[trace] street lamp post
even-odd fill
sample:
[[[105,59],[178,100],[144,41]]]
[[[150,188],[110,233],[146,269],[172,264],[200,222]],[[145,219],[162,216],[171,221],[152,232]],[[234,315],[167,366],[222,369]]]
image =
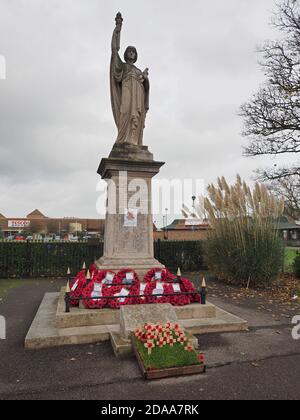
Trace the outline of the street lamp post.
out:
[[[168,222],[168,210],[166,207],[165,212],[166,212],[165,217],[165,238],[167,241],[168,237],[168,228],[167,230]]]
[[[195,216],[195,204],[196,196],[194,196],[192,197],[193,205],[193,219]],[[195,232],[195,226],[193,222],[192,227],[192,231]]]

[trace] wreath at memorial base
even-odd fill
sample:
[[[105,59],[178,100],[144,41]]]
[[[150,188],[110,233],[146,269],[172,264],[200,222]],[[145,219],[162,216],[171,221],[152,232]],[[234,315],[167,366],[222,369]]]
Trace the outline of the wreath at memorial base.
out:
[[[184,306],[194,302],[201,303],[201,296],[196,291],[194,286],[189,279],[182,278],[180,283],[176,281],[177,277],[173,275],[166,269],[153,269],[148,272],[145,277],[145,282],[141,283],[137,273],[131,269],[122,269],[117,274],[112,271],[103,271],[97,270],[95,264],[90,267],[92,273],[90,282],[88,283],[86,277],[86,270],[81,270],[71,284],[70,287],[71,306],[79,306],[79,298],[86,298],[84,302],[86,309],[101,309],[107,306],[113,309],[118,309],[124,305],[165,303],[169,303],[175,306]],[[191,293],[191,295],[181,295],[181,293]],[[174,296],[168,296],[173,294],[178,294]]]
[[[147,302],[147,298],[143,296],[146,294],[146,288],[147,284],[145,283],[141,283],[135,287],[134,291],[134,295],[138,296],[140,296],[135,299],[135,304],[146,304]]]
[[[154,268],[147,272],[147,273],[144,278],[144,282],[146,283],[150,283],[154,281],[155,281],[155,277],[157,273],[161,273],[161,281],[165,282],[169,282],[175,280],[176,278],[177,277],[173,275],[166,269]]]
[[[114,284],[118,284],[109,288],[109,296],[115,296],[115,298],[108,299],[108,306],[112,309],[118,309],[122,306],[127,305],[133,305],[138,303],[138,299],[134,297],[133,298],[129,297],[137,295],[140,288],[140,282],[139,278],[137,274],[134,270],[130,269],[124,269],[120,270],[115,279]],[[133,277],[129,285],[129,280],[127,280],[127,274],[133,273]]]
[[[185,306],[190,304],[192,296],[188,295],[182,295],[180,294],[181,292],[185,293],[191,291],[187,289],[182,282],[181,284],[178,283],[174,284],[172,285],[171,283],[171,285],[173,292],[174,293],[178,293],[178,295],[174,296],[171,296],[170,301],[170,303],[174,306]],[[180,293],[178,290],[176,289],[180,289]],[[190,283],[188,280],[186,281],[189,283]]]
[[[119,283],[122,284],[127,283],[126,276],[128,274],[132,273],[133,275],[132,285],[138,285],[140,282],[140,280],[137,274],[134,270],[129,268],[130,269],[123,269],[118,272],[115,283]]]
[[[195,289],[191,282],[187,279],[181,278],[181,284],[177,283],[176,282],[177,277],[173,275],[166,269],[162,270],[158,268],[157,269],[153,269],[148,272],[145,277],[145,282],[152,285],[152,287],[146,287],[145,294],[152,294],[156,289],[159,282],[156,277],[159,272],[161,275],[161,281],[164,285],[164,293],[169,294],[173,294],[177,292],[179,296],[152,297],[147,298],[147,303],[170,303],[175,306],[184,306],[189,304],[193,302],[200,302],[200,295],[180,295],[181,292],[190,293],[195,292]]]
[[[87,283],[85,270],[81,270],[77,275],[70,285],[70,290],[71,306],[75,307],[79,306],[79,301],[73,299],[77,299],[81,297],[82,297],[82,293]]]
[[[94,263],[92,264],[91,264],[89,269],[92,279],[99,271],[95,263]]]
[[[87,298],[92,298],[94,293],[94,299],[88,299],[84,300],[84,304],[87,309],[101,309],[105,307],[108,303],[108,299],[96,299],[98,293],[101,297],[110,296],[113,291],[113,287],[105,283],[108,274],[110,274],[113,278],[117,277],[115,273],[111,271],[96,271],[92,277],[91,282],[86,286],[82,292],[82,297]]]
[[[166,295],[174,293],[171,284],[157,281],[154,282],[151,282],[147,283],[144,294],[147,295],[146,299],[146,303],[150,304],[165,303],[170,303],[171,299],[171,297]],[[159,295],[163,294],[163,296]]]
[[[185,292],[192,293],[196,293],[194,294],[189,296],[190,298],[190,303],[199,303],[201,302],[201,298],[199,293],[197,294],[194,286],[190,280],[183,278],[181,280]]]

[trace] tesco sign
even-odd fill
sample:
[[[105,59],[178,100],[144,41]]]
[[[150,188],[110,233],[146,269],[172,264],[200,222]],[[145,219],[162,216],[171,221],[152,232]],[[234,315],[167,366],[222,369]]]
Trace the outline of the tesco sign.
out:
[[[30,221],[24,220],[11,220],[13,221],[8,221],[8,227],[11,228],[26,228],[30,226]]]

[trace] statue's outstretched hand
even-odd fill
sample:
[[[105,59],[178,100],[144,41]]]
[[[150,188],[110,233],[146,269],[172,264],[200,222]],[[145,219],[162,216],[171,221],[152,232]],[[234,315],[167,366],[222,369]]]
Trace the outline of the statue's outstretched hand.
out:
[[[115,28],[116,33],[120,33],[122,28],[123,20],[122,14],[119,12],[116,17],[115,22],[116,20],[116,30]]]

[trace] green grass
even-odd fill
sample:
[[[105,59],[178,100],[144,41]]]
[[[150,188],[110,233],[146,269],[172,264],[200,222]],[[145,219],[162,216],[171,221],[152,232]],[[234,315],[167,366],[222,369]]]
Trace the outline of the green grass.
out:
[[[300,248],[291,248],[287,247],[285,250],[285,259],[284,270],[286,273],[290,273],[293,272],[293,263],[297,253],[300,253]]]
[[[148,354],[148,350],[145,348],[144,343],[141,342],[134,337],[135,342],[139,353],[144,364],[146,370],[155,369],[161,369],[194,365],[202,364],[198,360],[196,351],[190,352],[186,351],[180,343],[176,343],[173,348],[169,346],[166,346],[162,348],[158,347],[154,348],[150,356]]]
[[[26,280],[14,279],[7,280],[5,279],[0,279],[0,299],[2,299],[8,294],[10,290],[15,289],[22,286],[26,284]]]

